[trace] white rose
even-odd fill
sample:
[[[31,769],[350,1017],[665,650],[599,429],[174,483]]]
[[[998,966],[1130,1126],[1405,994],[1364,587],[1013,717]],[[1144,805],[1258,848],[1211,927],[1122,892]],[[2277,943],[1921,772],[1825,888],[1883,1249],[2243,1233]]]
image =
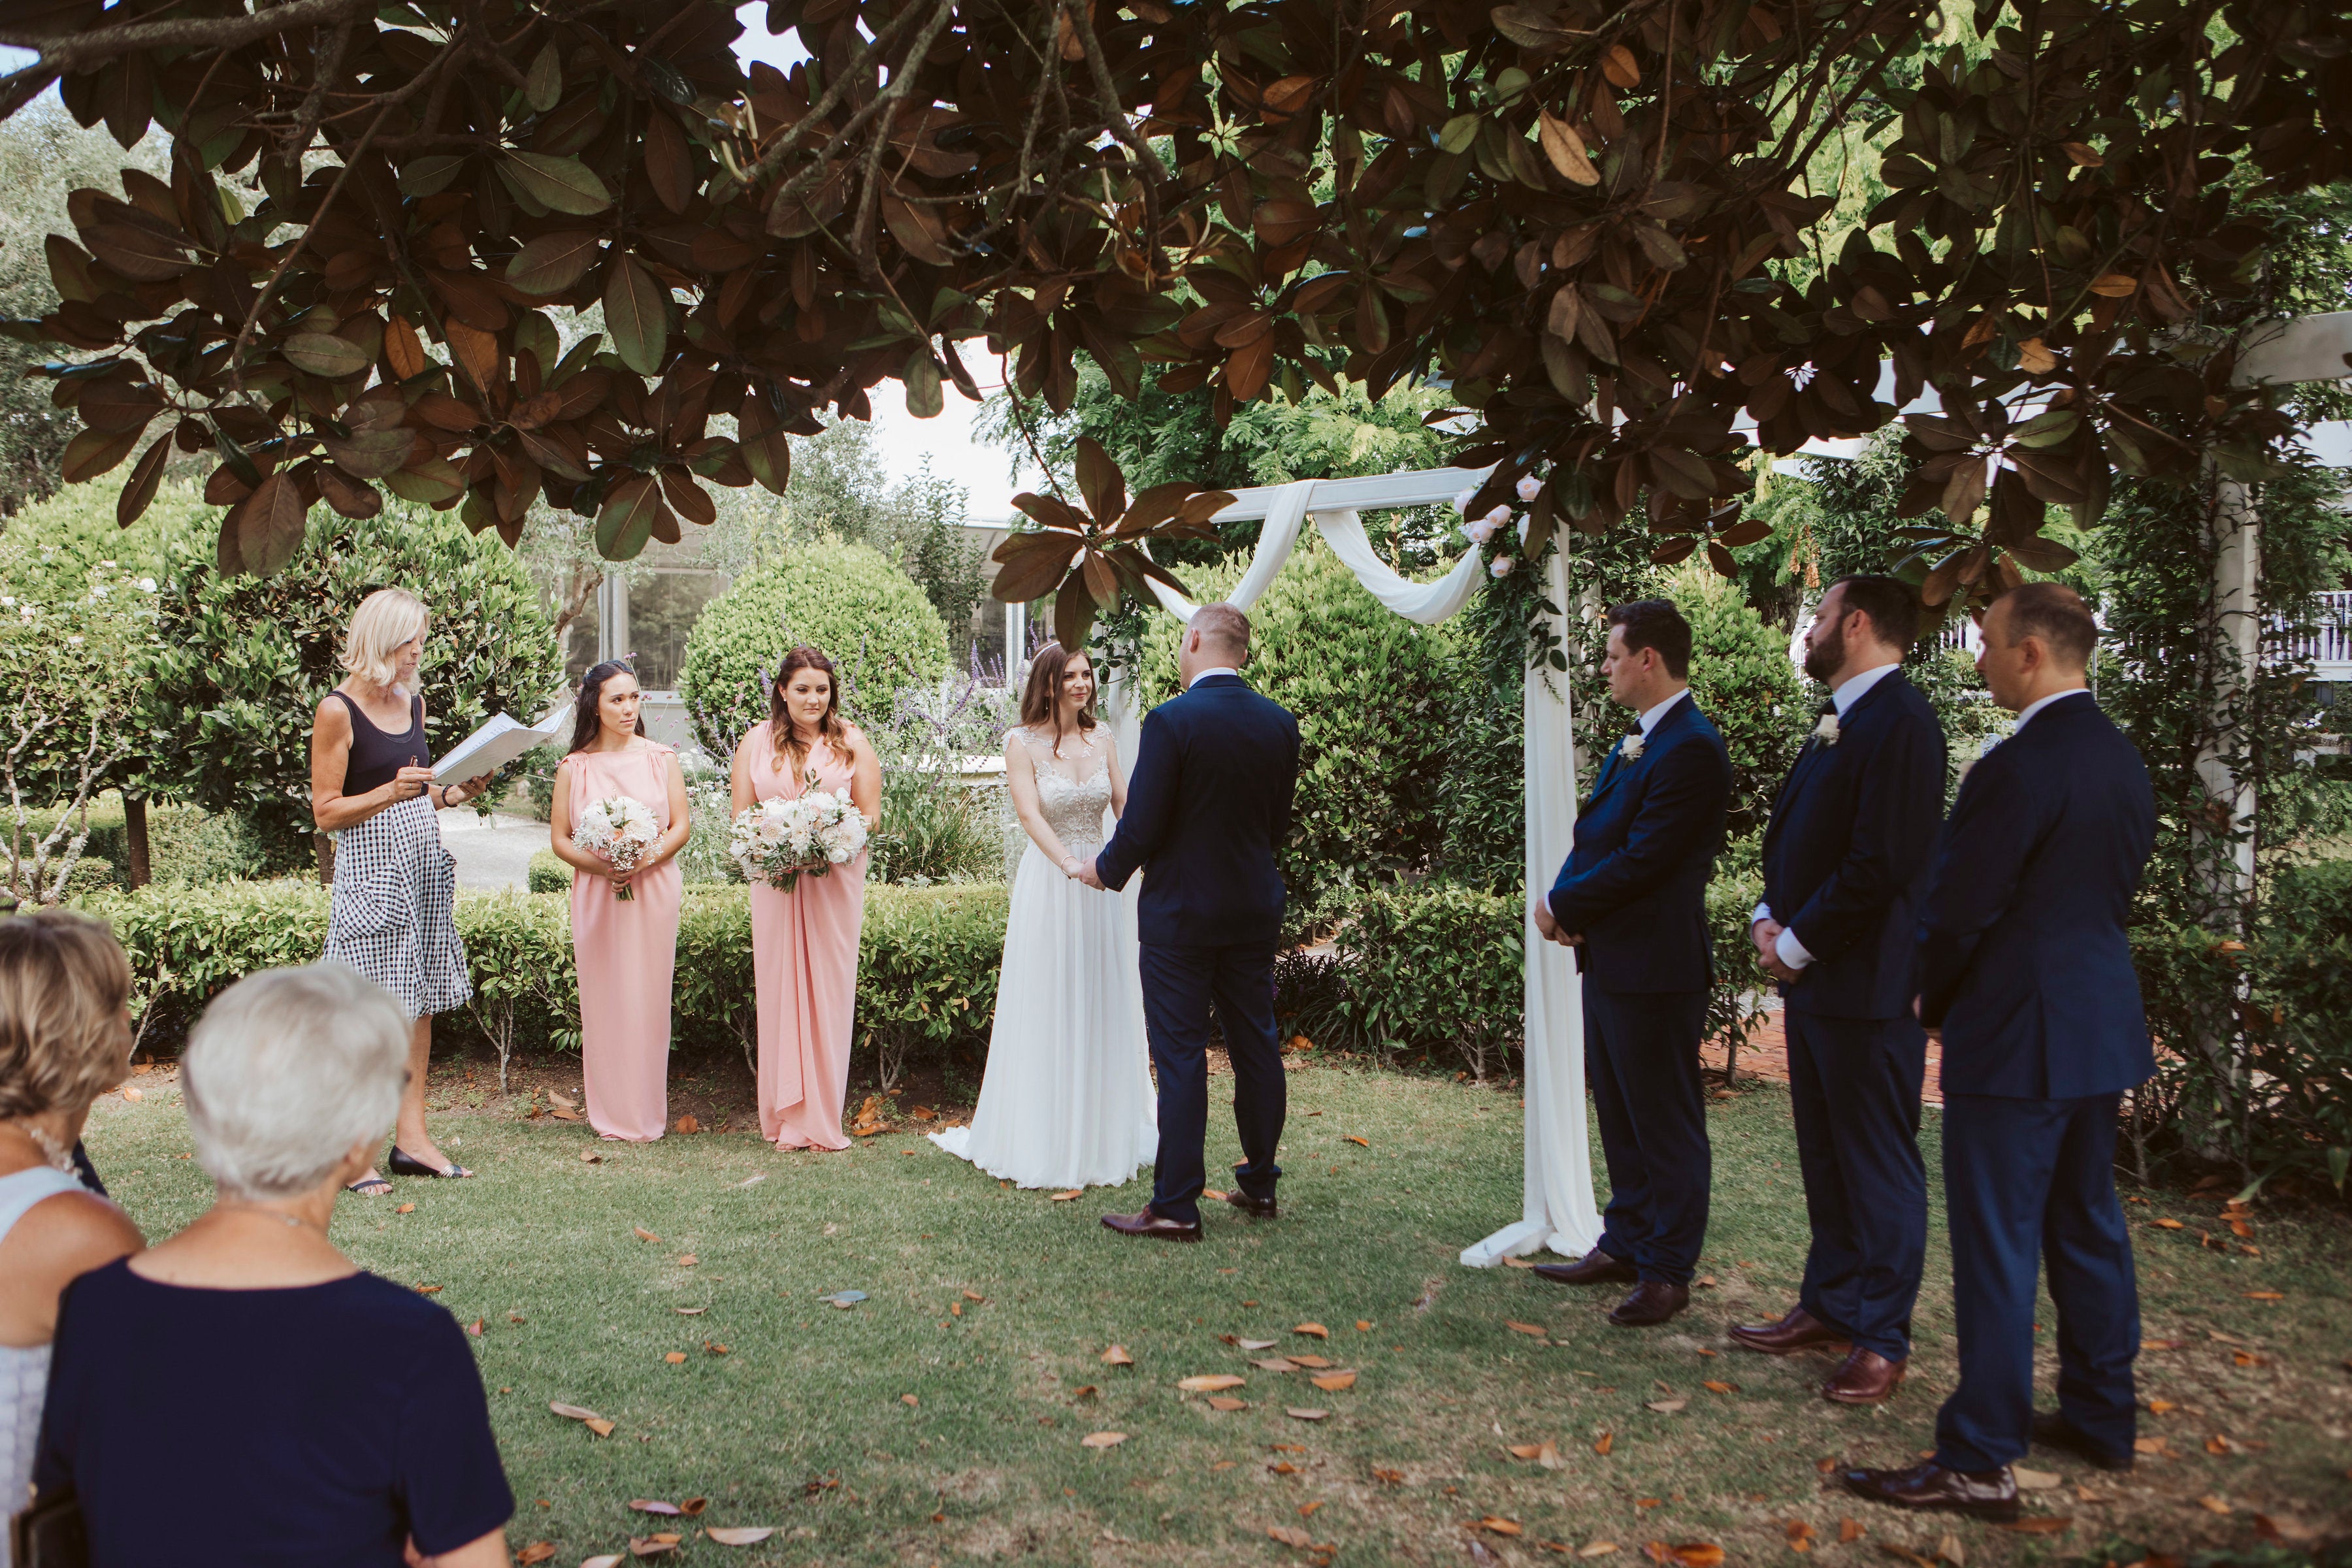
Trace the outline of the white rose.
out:
[[[1465,526],[1461,531],[1475,544],[1482,546],[1490,541],[1496,531],[1496,526],[1491,521],[1483,519]]]
[[[1498,504],[1487,512],[1484,520],[1498,527],[1508,521],[1511,516],[1510,508],[1506,504]]]
[[[1531,514],[1521,513],[1517,518],[1516,523],[1516,536],[1519,543],[1524,546],[1528,537],[1531,522]]]
[[[1499,555],[1488,564],[1488,571],[1493,577],[1499,579],[1509,574],[1514,565],[1514,558],[1507,555]]]
[[[1476,489],[1475,487],[1459,491],[1454,499],[1454,505],[1458,514],[1467,515],[1467,509],[1476,495]]]
[[[1528,503],[1533,503],[1542,489],[1542,481],[1532,474],[1522,478],[1517,482],[1516,492],[1519,500]]]

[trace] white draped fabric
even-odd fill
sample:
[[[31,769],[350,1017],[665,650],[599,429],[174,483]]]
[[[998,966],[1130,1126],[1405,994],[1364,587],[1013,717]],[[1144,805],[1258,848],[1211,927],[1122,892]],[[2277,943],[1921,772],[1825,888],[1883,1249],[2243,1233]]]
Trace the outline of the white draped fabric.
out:
[[[1530,914],[1523,918],[1526,1089],[1523,1214],[1520,1219],[1464,1250],[1465,1266],[1486,1267],[1545,1247],[1568,1256],[1580,1256],[1599,1240],[1601,1224],[1591,1188],[1585,1102],[1580,992],[1569,952],[1538,938]],[[1529,669],[1523,692],[1526,868],[1530,910],[1570,852],[1578,794],[1566,679],[1553,670]],[[1405,618],[1426,625],[1441,622],[1461,609],[1486,573],[1477,551],[1468,552],[1444,577],[1423,584],[1398,574],[1375,554],[1355,509],[1312,513],[1327,543],[1376,599]],[[1231,602],[1245,609],[1261,596],[1293,552],[1319,480],[1301,480],[1276,489],[1267,502],[1260,541]],[[1140,719],[1122,682],[1112,682],[1105,696],[1123,757],[1133,758]],[[1565,549],[1551,556],[1549,600],[1557,606],[1569,604]],[[1162,608],[1187,622],[1196,607],[1173,589],[1152,584]]]

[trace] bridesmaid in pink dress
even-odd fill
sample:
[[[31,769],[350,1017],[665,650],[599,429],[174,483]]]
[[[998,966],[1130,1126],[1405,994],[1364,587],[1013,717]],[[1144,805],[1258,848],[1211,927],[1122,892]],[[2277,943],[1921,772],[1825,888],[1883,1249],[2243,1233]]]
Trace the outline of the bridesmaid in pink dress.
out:
[[[838,1151],[850,1145],[841,1128],[854,1029],[857,962],[868,856],[863,853],[823,876],[801,876],[789,892],[756,882],[751,889],[758,1033],[758,1097],[762,1135],[779,1147]],[[813,768],[818,788],[846,791],[871,825],[879,822],[879,760],[863,734],[841,719],[833,663],[820,651],[805,645],[788,653],[773,682],[770,720],[753,728],[736,749],[731,772],[731,808],[739,814],[758,801],[799,795]]]
[[[573,747],[559,767],[551,819],[552,851],[575,868],[572,892],[572,924],[581,1005],[583,1081],[589,1122],[606,1140],[653,1141],[665,1133],[672,991],[683,878],[674,858],[689,837],[688,796],[675,750],[644,738],[637,681],[625,664],[607,660],[588,671],[577,700]],[[650,806],[662,832],[650,855],[628,874],[572,843],[577,816],[589,803],[621,795]]]

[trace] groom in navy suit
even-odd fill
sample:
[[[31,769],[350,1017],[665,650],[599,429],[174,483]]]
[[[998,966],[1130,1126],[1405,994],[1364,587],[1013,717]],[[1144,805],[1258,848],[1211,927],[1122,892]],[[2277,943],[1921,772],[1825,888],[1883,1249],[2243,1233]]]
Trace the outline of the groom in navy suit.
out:
[[[1685,1307],[1707,1220],[1711,1166],[1698,1058],[1712,969],[1705,893],[1724,831],[1733,775],[1725,744],[1686,688],[1693,632],[1671,602],[1656,598],[1612,608],[1603,671],[1613,700],[1639,714],[1638,729],[1613,747],[1576,820],[1571,854],[1533,920],[1543,935],[1580,952],[1587,1085],[1596,1108],[1612,1190],[1602,1235],[1594,1249],[1573,1264],[1538,1266],[1538,1276],[1568,1283],[1633,1282],[1634,1288],[1609,1316],[1628,1328],[1664,1323]]]
[[[2016,730],[1968,773],[1937,849],[1917,931],[1923,1024],[1941,1033],[1945,1184],[1952,1254],[1959,1384],[1939,1411],[1933,1458],[1902,1468],[1847,1470],[1842,1479],[1857,1494],[1893,1505],[2013,1519],[2020,1504],[2011,1466],[2035,1442],[2069,1449],[2105,1469],[2132,1465],[2137,1420],[2132,1364],[2141,1342],[2132,1253],[2113,1177],[2120,1095],[2153,1073],[2151,1045],[2125,927],[2157,826],[2151,787],[2141,757],[2085,688],[2098,628],[2078,595],[2058,583],[2036,583],[2006,593],[1985,616],[1979,668],[1995,700],[2019,714]],[[2058,1411],[2036,1415],[2032,1396],[2037,1277],[2044,1266],[2056,1314]]]
[[[1226,1201],[1245,1214],[1273,1217],[1286,1098],[1274,1008],[1273,968],[1286,899],[1275,856],[1290,826],[1301,739],[1296,718],[1242,680],[1249,643],[1248,617],[1230,603],[1197,608],[1182,635],[1178,659],[1184,693],[1153,710],[1144,721],[1125,812],[1112,838],[1082,878],[1093,886],[1119,890],[1140,867],[1147,872],[1139,900],[1139,964],[1150,1053],[1158,1080],[1158,1147],[1152,1200],[1139,1214],[1104,1215],[1102,1224],[1119,1234],[1183,1241],[1200,1240],[1207,1100],[1206,1055],[1213,1004],[1235,1077],[1234,1111],[1244,1160]]]
[[[1919,1287],[1927,1231],[1925,1168],[1917,1146],[1927,1037],[1910,1005],[1916,993],[1916,924],[1944,801],[1947,746],[1933,708],[1899,668],[1918,630],[1916,595],[1891,576],[1852,576],[1829,587],[1808,635],[1804,668],[1833,693],[1777,796],[1761,850],[1766,890],[1750,928],[1765,967],[1780,981],[1794,1122],[1811,1235],[1799,1304],[1774,1322],[1732,1325],[1731,1337],[1749,1349],[1779,1355],[1832,1342],[1851,1348],[1822,1393],[1833,1403],[1878,1404],[1899,1387],[1908,1359],[1911,1310]]]

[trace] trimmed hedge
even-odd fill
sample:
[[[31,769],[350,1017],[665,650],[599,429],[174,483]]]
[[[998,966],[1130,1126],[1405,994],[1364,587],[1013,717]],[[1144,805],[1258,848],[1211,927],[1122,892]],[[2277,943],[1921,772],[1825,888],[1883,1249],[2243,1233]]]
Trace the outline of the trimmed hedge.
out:
[[[870,884],[861,942],[857,1044],[887,1087],[894,1086],[912,1058],[986,1043],[1006,917],[1007,892],[1000,883],[912,888]],[[316,961],[324,944],[328,892],[311,881],[287,879],[102,895],[87,900],[89,912],[109,921],[131,956],[142,1047],[182,1035],[212,995],[247,973]],[[505,1063],[518,1049],[577,1049],[579,1019],[567,893],[461,893],[455,912],[478,994],[466,1011],[442,1020],[443,1038],[487,1042]],[[678,946],[673,1039],[681,1047],[736,1046],[751,1057],[756,1031],[748,888],[696,884],[686,890]]]
[[[1519,899],[1440,881],[1372,891],[1362,899],[1336,938],[1341,994],[1333,1011],[1353,1041],[1381,1058],[1415,1054],[1426,1061],[1454,1063],[1482,1081],[1496,1071],[1511,1070],[1523,1045],[1523,904]]]

